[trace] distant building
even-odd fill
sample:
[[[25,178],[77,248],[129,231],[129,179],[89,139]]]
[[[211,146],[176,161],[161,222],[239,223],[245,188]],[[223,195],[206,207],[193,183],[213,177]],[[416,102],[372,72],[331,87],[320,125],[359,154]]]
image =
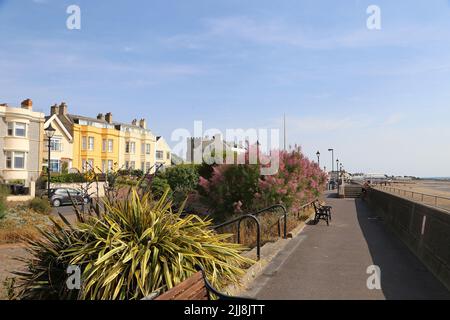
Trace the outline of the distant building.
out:
[[[242,142],[229,142],[222,140],[221,135],[216,135],[211,138],[207,137],[203,138],[197,138],[193,137],[187,139],[187,146],[186,161],[190,163],[195,162],[197,153],[200,157],[200,162],[203,158],[204,154],[210,155],[214,153],[217,148],[220,148],[222,152],[234,152],[240,154],[247,152],[247,149],[243,146]]]
[[[0,148],[3,150],[0,153],[0,173],[3,179],[7,182],[15,181],[22,182],[27,188],[31,180],[36,181],[40,174],[42,164],[43,138],[44,114],[40,112],[36,112],[32,110],[33,103],[31,99],[26,99],[21,103],[21,107],[12,107],[5,104],[0,104]]]

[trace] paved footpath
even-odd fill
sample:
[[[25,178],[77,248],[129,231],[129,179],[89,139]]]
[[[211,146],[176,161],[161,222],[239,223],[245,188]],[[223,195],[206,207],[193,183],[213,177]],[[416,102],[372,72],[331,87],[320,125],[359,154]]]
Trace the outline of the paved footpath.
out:
[[[364,202],[359,199],[345,199],[327,198],[327,204],[333,206],[333,220],[328,228],[322,219],[318,225],[307,225],[303,231],[289,243],[285,250],[275,257],[264,272],[254,282],[253,287],[245,294],[261,299],[425,299],[450,299],[450,293],[425,267],[409,250],[404,244],[386,229],[382,222],[372,215]],[[381,270],[381,290],[367,288],[367,268],[372,265],[378,265]]]

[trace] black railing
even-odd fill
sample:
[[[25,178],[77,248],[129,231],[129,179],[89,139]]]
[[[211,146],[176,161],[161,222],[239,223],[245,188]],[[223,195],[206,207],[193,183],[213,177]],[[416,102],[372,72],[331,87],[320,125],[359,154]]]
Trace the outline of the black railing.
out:
[[[255,216],[257,216],[263,213],[270,211],[272,211],[278,208],[282,208],[283,214],[278,220],[278,234],[280,238],[281,236],[281,219],[285,220],[284,221],[284,233],[283,238],[286,239],[287,237],[287,210],[285,206],[280,204],[276,204],[266,208],[264,208],[254,213],[251,213]]]
[[[260,258],[260,223],[258,218],[254,215],[250,214],[246,214],[246,215],[241,216],[226,222],[220,224],[212,227],[216,230],[222,227],[227,226],[233,224],[237,222],[238,223],[237,238],[237,243],[240,243],[240,229],[241,221],[246,219],[250,219],[254,221],[255,221],[257,228],[256,243],[257,255],[257,260],[261,259]]]
[[[287,237],[287,222],[288,214],[287,210],[285,206],[280,204],[276,204],[253,213],[246,214],[228,221],[219,224],[212,227],[215,230],[237,223],[237,229],[236,240],[239,244],[241,240],[241,222],[246,219],[249,219],[255,221],[257,227],[256,234],[256,243],[257,259],[260,260],[261,234],[261,229],[260,222],[258,216],[266,212],[272,211],[278,208],[282,210],[282,215],[278,218],[277,222],[278,226],[278,236],[281,237],[281,221],[283,221],[283,238],[286,239]],[[299,218],[300,212],[309,207],[312,206],[313,202],[318,200],[316,199],[300,207],[297,213],[297,219]]]

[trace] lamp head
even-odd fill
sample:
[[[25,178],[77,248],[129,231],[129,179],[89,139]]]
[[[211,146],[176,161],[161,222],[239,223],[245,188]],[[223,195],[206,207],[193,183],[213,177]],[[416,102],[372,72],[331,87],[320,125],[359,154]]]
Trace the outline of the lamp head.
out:
[[[44,130],[47,137],[47,138],[51,139],[55,133],[56,130],[51,126],[51,124],[49,124],[49,126]]]

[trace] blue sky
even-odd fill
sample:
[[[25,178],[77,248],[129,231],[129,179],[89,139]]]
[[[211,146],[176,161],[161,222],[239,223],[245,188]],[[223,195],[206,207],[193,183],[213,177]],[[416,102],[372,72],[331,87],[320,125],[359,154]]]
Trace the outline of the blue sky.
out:
[[[281,126],[283,112],[287,117],[288,144],[300,144],[307,155],[314,160],[317,149],[322,153],[321,164],[331,167],[328,148],[333,147],[347,170],[421,176],[450,176],[450,128],[450,4],[445,0],[411,1],[254,0],[122,1],[0,0],[0,101],[15,105],[25,98],[32,98],[36,108],[47,113],[51,104],[64,101],[69,105],[69,112],[92,116],[112,110],[115,120],[130,121],[134,118],[146,117],[152,130],[170,139],[173,129],[184,128],[193,131],[193,120],[202,120],[204,128],[277,128]],[[75,3],[81,7],[81,30],[67,30],[66,25],[66,7]],[[381,30],[366,29],[367,7],[373,3],[381,8]]]

